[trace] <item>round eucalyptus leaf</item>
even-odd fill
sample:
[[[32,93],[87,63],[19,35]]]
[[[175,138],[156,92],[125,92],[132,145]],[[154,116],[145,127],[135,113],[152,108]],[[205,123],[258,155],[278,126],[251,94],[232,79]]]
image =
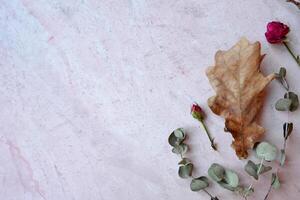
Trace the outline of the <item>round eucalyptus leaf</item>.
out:
[[[185,138],[185,134],[183,128],[179,128],[175,130],[174,129],[174,134],[176,138],[180,139],[184,139]]]
[[[193,168],[193,164],[191,163],[189,163],[185,165],[179,167],[179,169],[178,173],[181,178],[187,178],[191,176],[192,174]]]
[[[257,146],[256,150],[256,154],[258,158],[263,159],[267,161],[271,161],[275,160],[277,153],[277,148],[273,145],[270,144],[266,142],[262,142]]]
[[[272,184],[271,184],[274,189],[279,189],[281,184],[280,183],[279,178],[277,174],[273,173],[272,176]]]
[[[219,182],[225,177],[225,169],[220,165],[216,163],[213,163],[208,170],[208,174],[214,181]]]
[[[184,158],[177,164],[180,165],[185,165],[189,163],[191,163],[191,161],[189,159],[185,158]]]
[[[186,135],[185,134],[183,129],[181,128],[177,128],[179,129],[174,130],[170,135],[168,139],[169,144],[174,147],[177,145],[181,144],[184,140]]]
[[[276,110],[281,111],[286,111],[290,110],[291,104],[292,106],[292,100],[290,99],[286,99],[286,98],[284,99],[280,99],[276,102],[275,106]]]
[[[272,168],[273,167],[269,166],[262,165],[261,169],[259,173],[260,174],[266,173],[267,172],[271,170]],[[256,164],[258,170],[260,164]]]
[[[174,147],[176,144],[177,146],[178,140],[177,142],[177,138],[174,133],[175,132],[172,132],[168,139],[169,144]]]
[[[225,171],[225,175],[224,179],[228,185],[229,186],[233,188],[236,188],[237,187],[239,183],[239,179],[237,174],[234,171],[226,169]]]
[[[258,168],[255,163],[250,160],[249,160],[245,166],[244,168],[247,173],[251,176],[255,178],[257,180],[258,180],[258,176],[257,172]]]
[[[202,176],[198,178],[194,178],[191,182],[190,187],[192,191],[199,191],[208,187],[209,185],[208,179],[204,176]]]
[[[173,147],[172,152],[176,154],[185,154],[188,150],[188,146],[185,144],[183,143],[179,145],[176,145]]]
[[[289,110],[293,112],[293,111],[297,110],[297,109],[299,105],[299,101],[298,97],[295,93],[291,92],[289,92],[285,94],[284,97],[286,99],[287,99],[291,100],[291,104],[289,108]]]

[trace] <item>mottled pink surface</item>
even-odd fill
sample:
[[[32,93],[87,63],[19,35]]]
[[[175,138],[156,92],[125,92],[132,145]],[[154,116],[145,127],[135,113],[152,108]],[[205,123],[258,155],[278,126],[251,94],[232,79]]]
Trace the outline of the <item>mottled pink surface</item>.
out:
[[[238,171],[242,183],[250,184],[252,179],[243,172],[244,161],[239,161],[230,146],[231,136],[223,132],[224,121],[207,108],[206,99],[214,94],[204,73],[206,67],[214,63],[214,53],[219,49],[228,49],[243,35],[254,41],[262,41],[262,52],[267,54],[262,66],[263,72],[267,74],[278,70],[279,66],[287,66],[288,78],[293,91],[300,93],[299,68],[282,46],[271,46],[264,40],[265,24],[272,20],[280,20],[292,27],[290,37],[295,51],[300,52],[300,13],[295,6],[280,0],[258,0],[254,1],[236,0],[155,0],[151,1],[139,0],[0,0],[0,92],[0,200],[140,200],[209,199],[204,192],[194,193],[189,190],[189,181],[177,177],[177,163],[179,158],[172,154],[166,139],[170,132],[177,127],[185,127],[189,134],[188,144],[192,147],[188,155],[195,164],[195,176],[204,175],[213,161]],[[288,115],[274,110],[274,102],[285,93],[275,80],[268,88],[268,94],[261,118],[261,123],[266,129],[266,139],[280,147],[282,143],[281,124],[288,118],[295,123],[295,131],[288,143],[288,161],[286,167],[279,172],[283,182],[280,190],[269,195],[272,200],[298,200],[300,193],[299,151],[300,139],[300,110]],[[204,132],[190,115],[190,105],[195,101],[199,102],[208,115],[207,123],[219,146],[220,152],[212,152]],[[270,181],[269,173],[253,184],[257,192],[249,199],[262,200]],[[236,200],[241,198],[213,184],[209,191],[219,196],[221,200]]]

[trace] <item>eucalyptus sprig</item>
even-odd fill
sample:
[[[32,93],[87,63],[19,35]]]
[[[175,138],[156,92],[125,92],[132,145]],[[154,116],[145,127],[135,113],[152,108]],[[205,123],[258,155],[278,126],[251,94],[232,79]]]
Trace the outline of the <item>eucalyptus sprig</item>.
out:
[[[276,73],[276,77],[278,81],[279,81],[286,91],[285,96],[284,94],[284,99],[280,99],[276,102],[275,106],[276,110],[281,111],[293,112],[298,109],[299,105],[298,95],[290,91],[290,88],[286,79],[286,73],[287,73],[285,68],[281,67],[279,71],[279,73]],[[290,136],[292,132],[294,127],[293,123],[289,122],[285,122],[283,125],[283,146],[281,150],[280,151],[280,166],[283,167],[285,163],[286,159],[286,151],[287,141]],[[277,173],[272,173],[271,182],[269,189],[264,199],[264,200],[268,200],[267,199],[272,189],[278,189],[280,186],[280,180],[278,174],[280,168],[278,168],[276,172]]]
[[[210,200],[219,200],[219,198],[215,196],[208,192],[207,188],[209,187],[209,180],[206,176],[194,177],[193,172],[194,165],[185,155],[188,150],[188,145],[183,142],[186,138],[186,134],[182,128],[178,128],[172,132],[168,139],[169,144],[173,147],[172,150],[173,153],[180,155],[181,159],[182,160],[178,163],[179,167],[178,174],[182,179],[192,178],[190,185],[190,189],[193,191],[202,191],[209,195]],[[217,163],[213,163],[208,170],[208,176],[220,186],[223,188],[235,193],[239,195],[246,200],[254,191],[253,182],[247,187],[239,184],[239,179],[238,175],[234,170],[228,169]],[[247,163],[244,168],[246,172],[256,180],[258,180],[260,175],[264,174],[272,169],[272,167],[264,165],[264,161],[270,162],[275,160],[277,156],[277,148],[273,145],[267,142],[261,142],[255,146],[256,157],[260,159],[260,162],[257,164],[250,160]],[[265,199],[267,198],[272,188],[279,189],[280,183],[277,171],[276,173],[272,173],[272,179],[271,184]]]
[[[267,142],[260,142],[262,143],[258,143],[254,148],[254,149],[256,153],[256,157],[260,159],[260,163],[259,164],[255,164],[253,161],[249,160],[245,166],[244,168],[246,172],[256,180],[258,180],[260,175],[267,172],[271,170],[273,168],[270,166],[266,166],[264,165],[264,161],[270,162],[276,159],[277,155],[277,148],[273,145]],[[252,191],[254,190],[253,185],[253,181],[249,187],[248,186],[248,191]],[[246,192],[244,196],[244,197],[246,200],[248,195],[249,197],[250,192]]]
[[[284,94],[284,99],[280,99],[276,102],[275,106],[276,110],[281,111],[285,111],[289,112],[289,111],[293,112],[298,109],[299,105],[299,101],[298,97],[295,93],[290,91],[288,83],[286,79],[286,75],[287,73],[285,68],[281,67],[279,71],[279,73],[276,73],[276,77],[278,81],[279,81],[286,91],[285,96]],[[284,141],[283,143],[283,147],[280,152],[281,152],[280,161],[280,165],[283,166],[285,162],[286,154],[286,150],[287,140],[288,138],[291,134],[293,130],[294,125],[290,122],[285,122],[283,125],[283,137]]]
[[[249,196],[254,192],[253,181],[250,186],[246,187],[239,184],[239,178],[236,172],[232,170],[224,168],[224,167],[216,163],[212,164],[208,170],[209,177],[219,184],[222,187],[230,191],[234,192],[238,194],[245,199]],[[258,180],[258,176],[269,171],[273,168],[272,167],[263,165],[264,161],[271,161],[275,160],[277,151],[276,147],[266,142],[261,142],[255,149],[257,157],[261,160],[259,164],[255,164],[253,161],[249,160],[244,169],[251,176]]]
[[[287,73],[285,68],[281,67],[278,73],[274,74],[276,75],[276,79],[279,81],[286,91],[286,92],[284,95],[284,97],[278,100],[275,105],[276,110],[281,111],[289,111],[293,112],[298,109],[299,104],[299,100],[297,94],[294,94],[296,93],[290,91],[290,88],[288,83],[286,79],[286,73]]]
[[[210,193],[208,192],[206,188],[209,187],[209,181],[207,177],[206,176],[194,177],[193,174],[193,169],[194,165],[192,163],[189,159],[185,157],[185,154],[188,150],[188,144],[187,146],[184,142],[186,135],[183,129],[184,128],[178,128],[172,132],[168,139],[169,144],[173,147],[172,152],[181,156],[181,161],[178,163],[179,167],[178,173],[179,177],[186,179],[188,178],[192,178],[190,185],[190,189],[195,192],[199,191],[203,191],[209,196],[211,200],[219,200],[218,197],[214,196]]]

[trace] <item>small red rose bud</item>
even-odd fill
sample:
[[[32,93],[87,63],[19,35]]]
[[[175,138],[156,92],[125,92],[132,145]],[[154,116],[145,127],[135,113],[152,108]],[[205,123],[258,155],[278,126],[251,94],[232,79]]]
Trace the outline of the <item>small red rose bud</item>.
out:
[[[191,108],[191,115],[196,119],[200,121],[202,121],[204,118],[204,114],[201,108],[198,104],[194,103]]]
[[[197,103],[194,103],[191,108],[191,115],[201,123],[210,141],[211,145],[211,147],[215,150],[217,150],[216,144],[214,142],[214,138],[212,138],[209,132],[207,127],[204,122],[204,113],[201,108]]]
[[[290,30],[288,26],[280,22],[276,21],[272,21],[267,24],[267,32],[265,34],[266,38],[268,42],[273,44],[285,42],[283,41],[286,39],[286,35],[288,34]]]

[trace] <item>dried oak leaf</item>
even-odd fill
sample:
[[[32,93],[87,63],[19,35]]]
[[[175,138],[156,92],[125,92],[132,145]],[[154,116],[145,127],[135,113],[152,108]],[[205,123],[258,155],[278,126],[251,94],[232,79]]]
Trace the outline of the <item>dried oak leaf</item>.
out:
[[[262,107],[264,96],[264,90],[268,83],[275,78],[275,74],[271,74],[266,77],[260,72],[260,64],[264,56],[260,54],[261,47],[259,42],[255,42],[254,44],[250,44],[246,38],[242,38],[237,44],[227,51],[218,51],[215,56],[215,66],[209,67],[206,71],[209,80],[217,95],[209,98],[208,101],[208,105],[215,114],[222,116],[225,120],[225,127],[232,135],[234,139],[232,146],[235,150],[238,157],[241,158],[247,158],[248,155],[247,150],[253,147],[253,146],[261,137],[264,133],[264,128],[258,125],[255,121],[258,112]]]

